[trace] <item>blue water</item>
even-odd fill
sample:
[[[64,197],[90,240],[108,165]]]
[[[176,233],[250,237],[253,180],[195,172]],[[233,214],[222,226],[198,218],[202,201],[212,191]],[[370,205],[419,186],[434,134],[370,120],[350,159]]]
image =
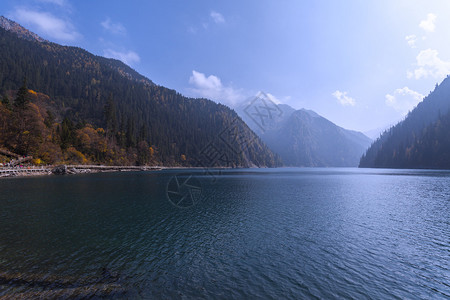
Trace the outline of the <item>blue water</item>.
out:
[[[132,173],[110,173],[54,177],[0,179],[0,297],[43,295],[47,297],[87,297],[188,299],[192,298],[251,299],[351,298],[356,299],[450,299],[450,171],[417,170],[304,169],[263,169],[225,170],[212,176],[199,170],[178,170]]]

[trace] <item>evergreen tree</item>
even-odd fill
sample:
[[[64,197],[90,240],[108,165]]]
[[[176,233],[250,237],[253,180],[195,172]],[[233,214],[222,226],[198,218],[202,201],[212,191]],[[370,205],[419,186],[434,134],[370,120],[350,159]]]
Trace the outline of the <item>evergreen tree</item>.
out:
[[[71,121],[67,118],[65,118],[62,123],[61,125],[60,134],[60,138],[61,142],[60,145],[62,150],[64,151],[70,146],[73,141],[73,129],[74,127],[72,121]]]
[[[19,109],[24,109],[26,105],[29,101],[27,84],[27,80],[28,79],[24,78],[23,83],[19,90],[18,90],[16,98],[14,102],[14,106]]]
[[[148,139],[148,126],[145,124],[143,124],[140,129],[139,132],[138,140],[141,141],[147,141]]]
[[[129,147],[133,147],[136,145],[135,128],[135,122],[130,118],[129,117],[127,125],[126,142],[126,146]]]
[[[117,131],[117,124],[116,109],[115,104],[113,100],[112,94],[111,93],[105,105],[104,110],[105,125],[107,136],[110,137],[114,136]]]
[[[9,97],[5,94],[2,99],[2,103],[7,109],[11,109],[11,105],[10,102]]]

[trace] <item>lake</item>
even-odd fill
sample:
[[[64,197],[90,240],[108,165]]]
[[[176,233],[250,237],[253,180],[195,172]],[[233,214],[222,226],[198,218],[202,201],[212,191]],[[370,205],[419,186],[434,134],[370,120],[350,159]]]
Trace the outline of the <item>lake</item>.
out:
[[[206,173],[201,170],[167,170],[151,172],[90,174],[86,175],[0,179],[0,297],[29,297],[39,294],[48,297],[87,297],[187,299],[194,298],[239,299],[321,298],[386,299],[392,298],[413,299],[450,299],[450,171],[413,170],[280,168],[266,169],[217,170]]]

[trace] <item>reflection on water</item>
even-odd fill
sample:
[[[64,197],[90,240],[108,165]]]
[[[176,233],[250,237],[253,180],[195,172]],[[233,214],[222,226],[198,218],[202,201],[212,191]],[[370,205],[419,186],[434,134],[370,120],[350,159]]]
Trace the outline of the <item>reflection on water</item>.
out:
[[[213,180],[199,171],[190,171],[199,182],[202,197],[192,206],[178,208],[167,198],[168,183],[178,171],[79,175],[80,176],[1,179],[0,186],[0,296],[32,296],[38,294],[45,297],[130,297],[181,298],[185,297],[246,298],[393,298],[450,298],[449,254],[450,250],[450,172],[418,170],[303,169],[287,169],[227,170]]]

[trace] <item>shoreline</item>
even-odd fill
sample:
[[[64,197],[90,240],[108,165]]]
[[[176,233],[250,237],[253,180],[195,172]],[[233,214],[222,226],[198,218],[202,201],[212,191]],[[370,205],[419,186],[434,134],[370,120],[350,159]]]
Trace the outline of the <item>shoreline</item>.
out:
[[[164,169],[168,169],[171,167],[149,166],[116,166],[94,165],[58,165],[54,166],[36,167],[8,168],[0,168],[0,178],[10,178],[38,176],[61,175],[89,174],[93,173],[112,172],[121,172],[144,171],[156,171]]]
[[[51,165],[51,166],[12,168],[4,168],[0,167],[0,180],[3,178],[18,178],[29,177],[46,176],[57,175],[55,176],[67,175],[88,174],[116,172],[127,172],[150,171],[154,171],[184,169],[206,169],[202,167],[166,166],[117,166],[95,165]],[[232,169],[229,167],[214,167],[209,169]]]

